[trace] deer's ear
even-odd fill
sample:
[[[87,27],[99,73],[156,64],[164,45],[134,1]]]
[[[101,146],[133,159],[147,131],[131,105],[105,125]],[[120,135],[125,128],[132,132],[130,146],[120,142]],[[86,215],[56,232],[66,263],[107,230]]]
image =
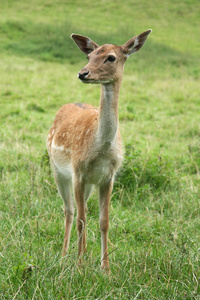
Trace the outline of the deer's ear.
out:
[[[125,43],[122,47],[123,52],[127,54],[127,56],[128,56],[138,51],[144,44],[148,36],[152,31],[151,29],[148,30],[132,38]]]
[[[73,34],[72,33],[71,37],[80,49],[83,52],[87,55],[93,51],[100,46],[98,46],[98,45],[89,38],[81,35]]]

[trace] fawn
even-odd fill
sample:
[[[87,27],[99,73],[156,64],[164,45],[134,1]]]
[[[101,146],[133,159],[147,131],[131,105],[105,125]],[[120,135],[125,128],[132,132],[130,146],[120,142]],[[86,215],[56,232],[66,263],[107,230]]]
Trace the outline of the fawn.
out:
[[[72,34],[71,37],[81,50],[87,55],[88,61],[87,65],[78,73],[78,78],[84,83],[97,83],[101,84],[101,96],[99,110],[88,104],[76,103],[67,104],[60,109],[50,130],[47,140],[47,147],[57,187],[60,194],[64,202],[65,210],[65,230],[63,250],[63,256],[67,253],[74,214],[74,202],[72,196],[72,189],[74,193],[77,209],[78,251],[79,256],[86,250],[86,223],[87,201],[94,185],[98,186],[99,194],[100,220],[101,242],[101,268],[109,272],[109,263],[107,239],[109,223],[109,206],[115,173],[116,173],[122,161],[122,149],[118,118],[118,103],[120,87],[123,75],[123,71],[125,62],[130,55],[136,52],[142,47],[151,31],[150,29],[128,40],[125,44],[118,46],[110,44],[99,46],[89,38],[81,35]]]

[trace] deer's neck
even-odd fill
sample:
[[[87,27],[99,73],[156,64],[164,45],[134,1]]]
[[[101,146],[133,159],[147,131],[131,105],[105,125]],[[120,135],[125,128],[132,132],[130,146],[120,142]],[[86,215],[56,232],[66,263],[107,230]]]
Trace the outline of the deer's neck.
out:
[[[115,139],[117,134],[118,128],[118,101],[119,97],[120,83],[116,83],[108,84],[103,84],[102,87],[101,98],[100,102],[99,115],[98,128],[97,135],[97,139],[101,146],[109,146]]]

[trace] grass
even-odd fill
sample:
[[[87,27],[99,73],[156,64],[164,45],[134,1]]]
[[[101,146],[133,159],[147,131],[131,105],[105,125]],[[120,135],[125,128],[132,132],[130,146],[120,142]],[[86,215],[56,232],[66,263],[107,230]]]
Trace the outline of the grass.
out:
[[[144,0],[137,2],[129,0],[123,3],[119,1],[84,2],[78,1],[2,1],[0,5],[0,120],[0,177],[1,239],[0,298],[5,299],[200,299],[199,282],[200,275],[199,256],[199,211],[200,127],[199,123],[200,105],[200,78],[199,18],[200,6],[197,0],[172,1],[168,0],[148,2]],[[69,254],[65,259],[61,258],[64,229],[63,203],[57,192],[48,163],[45,141],[56,112],[66,102],[87,102],[98,107],[100,87],[82,85],[75,76],[86,62],[84,55],[80,53],[68,36],[73,32],[87,35],[100,44],[108,42],[121,44],[134,35],[149,28],[153,31],[143,49],[126,63],[119,105],[120,126],[124,144],[124,163],[116,179],[110,209],[109,247],[111,268],[111,278],[100,272],[100,235],[98,221],[98,201],[95,192],[88,203],[87,240],[87,251],[81,267],[77,265],[77,235],[74,221]]]

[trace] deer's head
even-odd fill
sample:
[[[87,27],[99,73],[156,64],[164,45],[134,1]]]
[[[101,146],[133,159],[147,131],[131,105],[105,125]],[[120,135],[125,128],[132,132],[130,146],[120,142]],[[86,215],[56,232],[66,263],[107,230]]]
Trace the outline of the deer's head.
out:
[[[132,54],[136,52],[141,49],[152,30],[150,29],[134,37],[129,40],[124,44],[120,46],[110,44],[106,44],[102,46],[97,45],[96,43],[89,38],[81,35],[73,34],[71,36],[82,52],[86,53],[88,60],[88,64],[78,73],[78,77],[82,82],[87,83],[98,83],[103,84],[115,82],[121,80],[123,75],[123,70],[126,59]]]

